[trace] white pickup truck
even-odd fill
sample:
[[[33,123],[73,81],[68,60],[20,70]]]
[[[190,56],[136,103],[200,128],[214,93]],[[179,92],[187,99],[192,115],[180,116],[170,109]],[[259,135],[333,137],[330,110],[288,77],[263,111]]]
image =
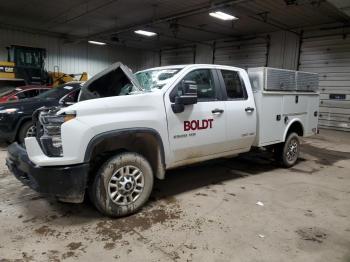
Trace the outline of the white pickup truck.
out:
[[[18,179],[38,192],[53,195],[66,202],[82,202],[86,191],[98,210],[109,216],[123,216],[137,211],[148,199],[152,190],[154,178],[164,179],[166,170],[215,158],[230,157],[248,151],[253,147],[266,147],[273,150],[278,161],[286,167],[296,164],[300,149],[299,137],[314,135],[317,131],[319,95],[317,91],[318,85],[317,75],[308,73],[269,68],[254,68],[246,70],[229,66],[195,64],[154,68],[132,74],[128,68],[120,63],[116,63],[86,82],[83,86],[77,103],[65,107],[41,109],[32,116],[37,128],[37,136],[25,138],[25,147],[15,143],[8,147],[7,166]]]

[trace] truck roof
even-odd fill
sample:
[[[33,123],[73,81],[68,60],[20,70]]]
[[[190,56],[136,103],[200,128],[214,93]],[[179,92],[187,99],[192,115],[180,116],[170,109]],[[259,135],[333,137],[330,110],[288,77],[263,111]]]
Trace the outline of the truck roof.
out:
[[[209,64],[185,64],[181,65],[173,65],[163,66],[151,68],[144,69],[137,72],[136,73],[152,70],[172,69],[182,69],[188,67],[198,67],[217,68],[228,68],[240,70],[245,70],[245,69],[237,67],[227,65]]]
[[[187,65],[174,65],[164,66],[149,68],[142,70],[141,70],[136,73],[150,70],[154,70],[169,69],[181,69],[187,66],[189,66],[189,64]]]

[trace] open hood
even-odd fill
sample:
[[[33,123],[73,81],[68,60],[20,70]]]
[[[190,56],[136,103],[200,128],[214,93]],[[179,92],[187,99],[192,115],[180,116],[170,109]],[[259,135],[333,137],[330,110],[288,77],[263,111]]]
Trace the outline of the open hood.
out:
[[[109,67],[97,74],[86,82],[82,87],[79,99],[77,100],[81,101],[98,98],[114,96],[127,95],[133,93],[142,91],[142,88],[133,74],[129,68],[124,65],[120,62],[116,62]]]

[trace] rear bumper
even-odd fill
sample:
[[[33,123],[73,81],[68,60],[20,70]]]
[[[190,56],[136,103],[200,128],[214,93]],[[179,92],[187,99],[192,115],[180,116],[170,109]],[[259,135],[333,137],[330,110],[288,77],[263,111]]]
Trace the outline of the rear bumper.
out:
[[[19,180],[26,185],[38,192],[58,197],[61,201],[78,203],[83,201],[88,178],[89,164],[84,163],[84,164],[65,166],[41,167],[37,166],[29,160],[26,150],[15,142],[8,147],[8,154],[6,160],[6,164],[11,172]]]

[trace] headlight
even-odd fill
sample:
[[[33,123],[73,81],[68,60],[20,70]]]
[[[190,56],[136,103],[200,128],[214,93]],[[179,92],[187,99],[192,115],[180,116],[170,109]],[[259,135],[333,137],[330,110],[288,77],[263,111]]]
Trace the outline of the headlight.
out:
[[[61,126],[62,124],[75,118],[76,116],[75,112],[70,112],[62,115],[50,114],[46,114],[44,113],[40,114],[39,119],[43,129],[43,135],[39,138],[46,155],[56,157],[63,156],[62,142],[61,135]]]
[[[6,109],[0,110],[0,114],[9,114],[14,113],[19,110],[16,108],[10,108]]]

